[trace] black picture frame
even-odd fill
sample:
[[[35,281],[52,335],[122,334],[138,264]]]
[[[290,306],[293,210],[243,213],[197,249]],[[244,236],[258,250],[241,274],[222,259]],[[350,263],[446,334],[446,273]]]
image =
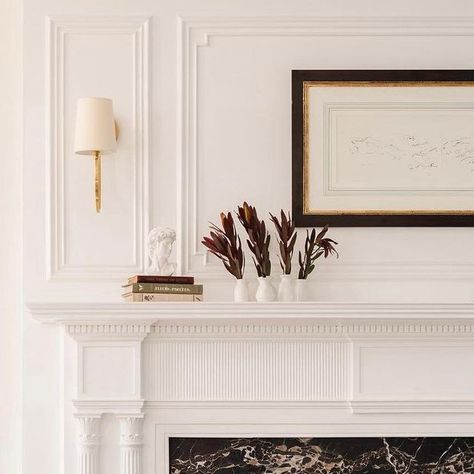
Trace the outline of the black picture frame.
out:
[[[434,83],[470,82],[474,88],[474,70],[292,70],[292,213],[297,227],[319,227],[325,225],[345,227],[384,227],[413,226],[427,227],[444,226],[461,227],[474,226],[474,200],[473,211],[451,211],[447,213],[432,211],[428,213],[404,212],[403,213],[385,212],[362,214],[339,213],[319,215],[313,213],[309,214],[304,212],[304,164],[305,160],[304,139],[304,82],[317,82],[321,81],[338,82],[419,82],[421,87],[425,82]]]

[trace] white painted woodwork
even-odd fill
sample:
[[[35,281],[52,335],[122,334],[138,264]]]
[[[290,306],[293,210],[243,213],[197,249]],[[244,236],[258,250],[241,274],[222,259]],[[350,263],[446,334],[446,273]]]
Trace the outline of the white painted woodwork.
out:
[[[320,436],[435,435],[474,434],[474,378],[470,375],[474,357],[474,304],[429,304],[271,303],[129,304],[125,303],[93,304],[78,303],[54,304],[30,304],[32,317],[45,324],[63,325],[65,332],[64,347],[69,346],[70,371],[77,374],[77,383],[65,376],[64,395],[72,397],[73,412],[80,421],[81,429],[77,448],[80,474],[97,473],[99,440],[103,438],[102,446],[109,445],[106,467],[119,459],[121,474],[167,473],[167,441],[170,436]],[[114,437],[99,437],[98,420],[110,430],[118,424]],[[111,414],[116,416],[106,422],[104,417]]]
[[[79,424],[78,453],[78,465],[77,474],[99,474],[100,438],[100,416],[87,416],[79,415],[77,417]]]
[[[142,426],[142,417],[128,417],[120,417],[120,431],[121,467],[121,474],[140,474],[142,461],[141,457],[141,453],[143,441]]]

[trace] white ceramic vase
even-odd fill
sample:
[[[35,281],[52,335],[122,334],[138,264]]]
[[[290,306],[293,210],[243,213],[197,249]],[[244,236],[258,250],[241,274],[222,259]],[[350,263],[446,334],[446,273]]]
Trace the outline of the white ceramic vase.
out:
[[[234,288],[234,302],[248,302],[249,300],[249,295],[248,284],[246,280],[242,279],[236,279],[235,285]]]
[[[256,293],[256,298],[257,302],[268,302],[275,301],[277,294],[269,277],[258,277],[258,287]]]
[[[287,302],[295,301],[296,296],[295,294],[294,281],[291,275],[283,274],[281,278],[278,290],[278,301]]]
[[[296,300],[300,302],[309,301],[310,301],[310,294],[308,285],[308,281],[305,279],[297,279],[295,284],[296,290]]]

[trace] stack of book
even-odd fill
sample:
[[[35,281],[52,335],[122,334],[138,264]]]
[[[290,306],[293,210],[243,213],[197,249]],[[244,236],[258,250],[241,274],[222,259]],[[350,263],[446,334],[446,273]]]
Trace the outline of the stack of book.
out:
[[[166,302],[177,301],[182,302],[186,301],[193,302],[198,302],[203,301],[203,286],[198,284],[194,284],[194,277],[182,276],[165,276],[143,275],[136,275],[128,278],[128,283],[123,286],[124,291],[122,295],[125,300],[133,302]]]

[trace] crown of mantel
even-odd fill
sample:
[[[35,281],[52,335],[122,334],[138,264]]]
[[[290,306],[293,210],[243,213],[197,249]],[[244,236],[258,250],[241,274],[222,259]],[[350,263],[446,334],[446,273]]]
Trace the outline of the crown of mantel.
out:
[[[47,323],[63,323],[105,321],[121,321],[129,323],[137,322],[156,323],[160,321],[219,320],[268,320],[272,319],[285,320],[320,320],[324,321],[345,320],[452,320],[466,319],[474,320],[474,304],[470,303],[370,303],[326,302],[290,303],[277,302],[273,303],[242,303],[220,302],[186,303],[78,303],[32,303],[27,305],[34,319]]]
[[[41,322],[64,325],[67,333],[77,340],[106,339],[120,340],[128,339],[141,341],[145,338],[175,338],[232,339],[241,337],[248,338],[276,338],[280,339],[329,337],[354,339],[364,337],[462,337],[472,338],[474,334],[474,304],[447,304],[397,303],[393,304],[313,302],[309,303],[220,303],[216,302],[200,303],[46,303],[30,304],[29,308],[35,319]]]

